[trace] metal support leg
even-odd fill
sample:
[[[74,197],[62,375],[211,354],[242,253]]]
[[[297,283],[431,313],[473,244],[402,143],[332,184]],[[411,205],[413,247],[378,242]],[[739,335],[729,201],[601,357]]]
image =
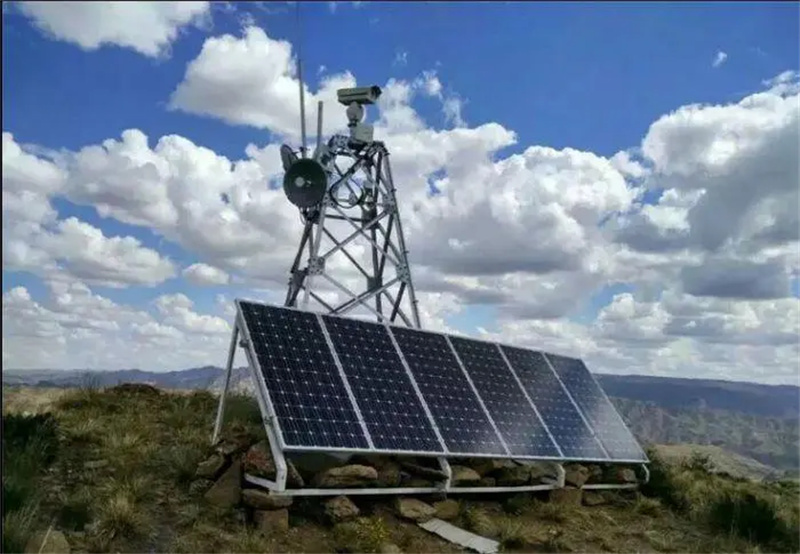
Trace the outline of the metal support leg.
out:
[[[446,492],[451,490],[452,470],[450,465],[447,459],[443,457],[437,457],[440,467],[446,474],[446,478],[442,488]]]
[[[566,473],[562,463],[556,464],[557,476],[557,488],[564,488],[566,483],[565,484],[565,479]]]
[[[643,485],[649,483],[650,477],[650,473],[649,469],[646,464],[641,464],[641,466],[644,476],[644,478],[641,484]]]
[[[224,417],[225,402],[229,389],[235,355],[239,333],[238,323],[234,323],[227,361],[223,390],[221,391],[215,425],[212,437],[212,445],[217,443],[222,426]]]

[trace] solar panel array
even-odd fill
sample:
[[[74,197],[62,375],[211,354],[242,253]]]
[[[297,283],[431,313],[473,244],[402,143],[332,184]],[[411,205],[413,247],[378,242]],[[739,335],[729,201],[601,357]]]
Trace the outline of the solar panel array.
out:
[[[274,413],[281,447],[290,451],[317,450],[359,452],[410,453],[431,455],[508,457],[522,459],[584,460],[630,462],[648,460],[615,409],[581,360],[461,337],[250,302],[238,301],[242,329],[266,388],[268,404]]]

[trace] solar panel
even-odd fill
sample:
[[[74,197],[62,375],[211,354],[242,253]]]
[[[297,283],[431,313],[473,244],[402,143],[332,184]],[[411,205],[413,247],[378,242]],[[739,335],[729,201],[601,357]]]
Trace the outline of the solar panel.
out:
[[[510,452],[518,457],[560,457],[558,450],[508,367],[496,344],[457,337],[450,337],[450,341],[499,430]]]
[[[443,453],[444,449],[437,436],[390,336],[387,328],[383,325],[365,321],[326,315],[322,318],[374,445],[375,449],[382,450]]]
[[[284,448],[291,450],[306,447],[357,449],[368,449],[369,444],[315,314],[240,301],[245,336],[249,338],[277,418]]]
[[[451,454],[490,454],[505,455],[506,451],[491,422],[452,351],[445,336],[438,334],[407,328],[396,327],[391,330],[426,402],[436,422],[437,427]]]
[[[554,370],[589,422],[611,458],[617,461],[646,461],[647,457],[630,431],[624,423],[621,417],[581,360],[552,354],[546,354]]]
[[[566,458],[597,459],[607,459],[607,456],[557,378],[540,352],[502,345],[502,350],[520,380],[528,395],[537,408],[543,420]]]

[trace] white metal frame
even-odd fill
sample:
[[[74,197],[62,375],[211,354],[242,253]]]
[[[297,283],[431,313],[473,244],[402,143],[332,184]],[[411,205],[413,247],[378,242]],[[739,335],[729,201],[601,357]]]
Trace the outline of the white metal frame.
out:
[[[237,311],[229,350],[223,389],[221,394],[211,443],[217,444],[224,420],[225,401],[229,391],[234,359],[237,345],[245,350],[250,376],[256,386],[256,394],[271,452],[276,468],[276,476],[274,481],[246,474],[245,479],[250,483],[267,488],[272,494],[295,496],[318,496],[348,494],[399,494],[513,492],[550,490],[563,487],[565,471],[562,464],[570,462],[591,463],[640,464],[644,469],[646,479],[650,477],[646,465],[639,460],[630,460],[550,458],[493,454],[454,453],[447,450],[426,403],[401,352],[388,322],[382,322],[400,355],[404,366],[444,448],[444,452],[424,452],[366,449],[315,447],[298,447],[286,445],[251,339],[240,304],[242,300],[236,299]],[[309,488],[287,489],[286,482],[288,473],[285,454],[294,452],[357,453],[395,455],[410,455],[436,457],[447,478],[435,487],[423,488],[393,487],[389,488],[317,489]],[[456,487],[451,484],[451,470],[446,456],[453,457],[489,458],[547,462],[555,464],[558,479],[550,483],[509,487]],[[321,314],[315,314],[334,357],[340,375],[347,387],[348,393],[370,444],[371,437],[350,390],[348,381],[337,358]],[[638,484],[585,484],[584,489],[616,489],[635,488]],[[281,307],[307,313],[297,308]],[[334,317],[342,317],[335,314],[328,314]]]

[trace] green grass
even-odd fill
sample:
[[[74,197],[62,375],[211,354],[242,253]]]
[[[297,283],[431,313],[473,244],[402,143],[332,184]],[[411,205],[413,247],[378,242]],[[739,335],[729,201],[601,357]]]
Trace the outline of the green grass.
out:
[[[641,490],[644,494],[676,512],[687,516],[721,534],[739,537],[769,551],[786,551],[797,552],[800,548],[800,516],[798,516],[796,487],[784,483],[768,484],[718,476],[709,473],[710,465],[707,459],[697,455],[685,463],[673,466],[667,464],[651,451],[650,482]],[[652,509],[640,503],[638,509],[648,511]]]
[[[354,520],[338,524],[334,528],[334,539],[337,552],[366,553],[379,552],[382,545],[390,541],[390,532],[384,519],[379,516],[361,517]]]
[[[33,533],[53,527],[65,533],[73,551],[84,552],[294,552],[379,552],[387,542],[397,544],[407,551],[453,552],[458,549],[396,516],[387,501],[378,499],[362,508],[362,517],[332,529],[303,511],[303,501],[290,507],[291,527],[286,533],[260,533],[251,526],[252,514],[242,509],[215,510],[191,489],[197,464],[213,452],[210,440],[218,400],[209,393],[168,394],[145,387],[125,387],[103,390],[87,386],[59,397],[48,416],[24,417],[15,415],[4,418],[4,472],[3,551],[22,551]],[[702,458],[672,467],[653,457],[650,482],[640,497],[624,496],[603,506],[584,508],[537,500],[537,494],[496,495],[460,500],[463,508],[455,524],[500,541],[505,551],[656,551],[749,552],[798,551],[798,483],[755,484],[709,474]],[[256,403],[252,398],[232,396],[227,403],[225,438],[244,438],[251,443],[263,438],[263,423]]]

